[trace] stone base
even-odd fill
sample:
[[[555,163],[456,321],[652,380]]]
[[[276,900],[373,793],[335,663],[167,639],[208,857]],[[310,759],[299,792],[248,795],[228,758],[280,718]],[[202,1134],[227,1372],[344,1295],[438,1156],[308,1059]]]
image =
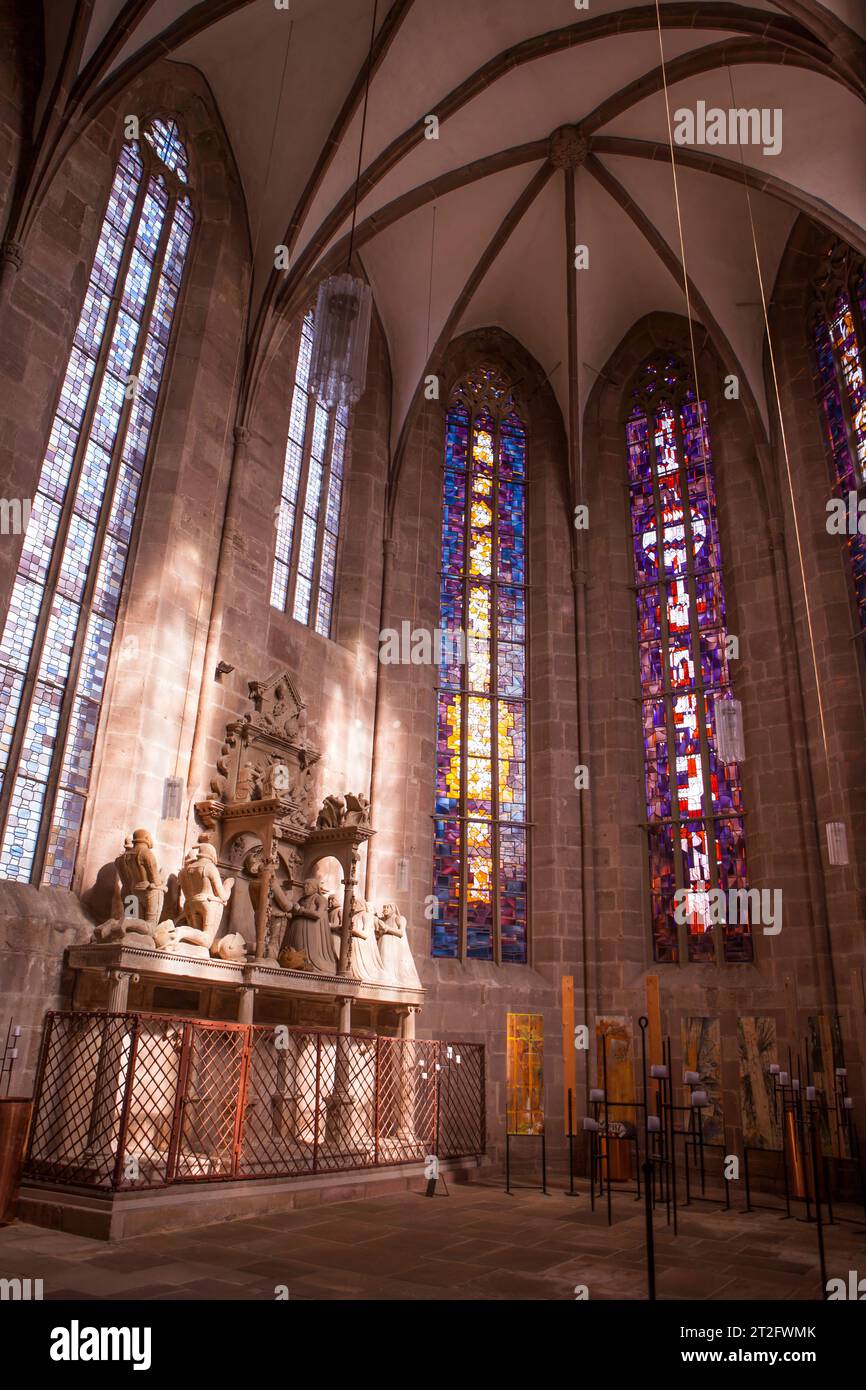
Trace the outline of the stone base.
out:
[[[177,1184],[162,1189],[99,1194],[89,1190],[45,1185],[25,1180],[19,1194],[17,1216],[20,1221],[97,1239],[117,1241],[150,1233],[194,1228],[214,1223],[279,1213],[329,1202],[355,1201],[389,1192],[425,1190],[424,1162],[383,1168],[295,1178]],[[484,1156],[441,1160],[440,1173],[450,1182],[468,1182],[488,1165]]]

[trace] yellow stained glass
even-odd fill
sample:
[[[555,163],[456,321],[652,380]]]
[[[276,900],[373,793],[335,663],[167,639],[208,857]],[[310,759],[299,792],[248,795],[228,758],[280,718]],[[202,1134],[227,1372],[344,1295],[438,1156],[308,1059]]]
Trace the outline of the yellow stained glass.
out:
[[[492,738],[491,725],[491,702],[487,699],[470,697],[468,703],[468,754],[476,756],[489,756]]]
[[[498,779],[500,804],[514,802],[514,788],[508,784],[511,768],[510,760],[518,753],[514,742],[515,718],[513,709],[501,702],[498,708]]]
[[[474,495],[481,498],[490,496],[492,493],[492,479],[482,474],[475,474],[473,477],[472,490]]]
[[[460,774],[461,758],[460,753],[461,731],[461,698],[456,698],[449,702],[446,712],[446,718],[448,731],[447,738],[447,747],[451,756],[449,760],[449,767],[446,776],[446,792],[448,797],[459,799],[461,791],[461,779]]]
[[[484,429],[476,429],[473,450],[473,457],[476,462],[492,468],[494,463],[493,442],[492,435]]]
[[[490,759],[469,756],[467,760],[467,795],[472,801],[490,803],[492,796],[492,764]],[[482,815],[487,814],[482,809],[476,813]]]
[[[466,841],[468,853],[468,873],[467,896],[470,901],[488,903],[492,901],[493,867],[492,863],[490,830],[489,825],[469,822],[466,828]]]
[[[490,507],[486,502],[476,501],[472,503],[471,512],[471,521],[473,526],[479,528],[489,528],[492,524],[492,512]]]
[[[488,534],[479,534],[473,530],[470,547],[470,572],[473,576],[490,577],[492,572],[492,537]]]

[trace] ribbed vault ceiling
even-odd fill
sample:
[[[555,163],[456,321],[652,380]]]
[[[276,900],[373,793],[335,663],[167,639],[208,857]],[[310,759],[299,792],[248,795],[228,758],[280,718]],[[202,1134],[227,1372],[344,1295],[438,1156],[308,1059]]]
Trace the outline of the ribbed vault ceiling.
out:
[[[364,192],[359,206],[357,245],[389,340],[394,376],[393,440],[397,441],[432,349],[444,337],[492,323],[514,334],[543,365],[567,418],[566,179],[561,169],[544,179],[548,137],[560,125],[581,123],[591,140],[591,157],[574,174],[575,238],[589,247],[589,268],[579,274],[576,329],[581,401],[630,325],[648,311],[685,309],[655,6],[635,0],[594,0],[580,12],[566,0],[379,0],[379,26],[363,152]],[[706,321],[732,370],[744,372],[759,417],[768,418],[762,367],[762,314],[743,174],[748,177],[762,271],[770,286],[797,211],[807,210],[861,246],[866,242],[866,3],[862,0],[755,0],[748,4],[669,0],[660,7],[670,106],[771,107],[783,110],[783,149],[775,158],[754,147],[676,147],[682,228],[695,317]],[[360,107],[373,0],[291,0],[288,12],[265,0],[95,0],[77,81],[85,109],[92,108],[159,56],[199,67],[211,86],[234,150],[245,191],[255,260],[251,350],[267,343],[275,311],[300,304],[318,278],[344,257],[359,146]],[[502,224],[535,178],[532,197],[505,237]],[[273,273],[274,246],[290,245],[290,271]],[[423,118],[432,112],[440,117],[439,140],[423,139]]]

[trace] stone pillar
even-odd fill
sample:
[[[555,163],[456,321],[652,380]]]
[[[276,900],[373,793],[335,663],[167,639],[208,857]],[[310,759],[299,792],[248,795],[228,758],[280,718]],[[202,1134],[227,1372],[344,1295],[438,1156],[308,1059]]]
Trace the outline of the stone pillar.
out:
[[[409,1040],[414,1041],[416,1036],[416,1028],[415,1017],[417,1010],[415,1006],[410,1006],[405,1009],[402,1015],[400,1023],[400,1037],[405,1040]]]
[[[401,1013],[399,1038],[404,1045],[395,1049],[400,1070],[397,1090],[398,1100],[397,1131],[401,1140],[411,1140],[414,1136],[414,1114],[416,1090],[419,1078],[417,1050],[414,1045],[415,1039],[415,1016],[417,1011],[414,1006],[409,1006]]]
[[[326,1103],[326,1141],[343,1150],[353,1147],[354,1102],[349,1085],[349,1046],[348,1035],[351,1029],[351,998],[338,998],[338,1033],[336,1043],[333,1090]]]
[[[254,1004],[256,991],[254,987],[249,985],[244,985],[240,992],[240,998],[238,1012],[238,1022],[242,1024],[252,1024],[254,1017]]]
[[[110,970],[108,974],[109,984],[109,993],[107,1007],[108,1012],[117,1013],[127,1012],[130,977],[129,971],[119,970]],[[138,981],[138,975],[134,975],[133,980]]]

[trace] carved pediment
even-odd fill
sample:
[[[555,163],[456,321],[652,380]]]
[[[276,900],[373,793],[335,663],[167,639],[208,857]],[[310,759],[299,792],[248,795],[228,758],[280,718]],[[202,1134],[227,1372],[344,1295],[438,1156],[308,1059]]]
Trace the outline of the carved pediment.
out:
[[[306,746],[306,707],[288,673],[282,671],[265,682],[254,681],[248,682],[249,696],[255,706],[255,714],[250,717],[251,726],[300,748]]]

